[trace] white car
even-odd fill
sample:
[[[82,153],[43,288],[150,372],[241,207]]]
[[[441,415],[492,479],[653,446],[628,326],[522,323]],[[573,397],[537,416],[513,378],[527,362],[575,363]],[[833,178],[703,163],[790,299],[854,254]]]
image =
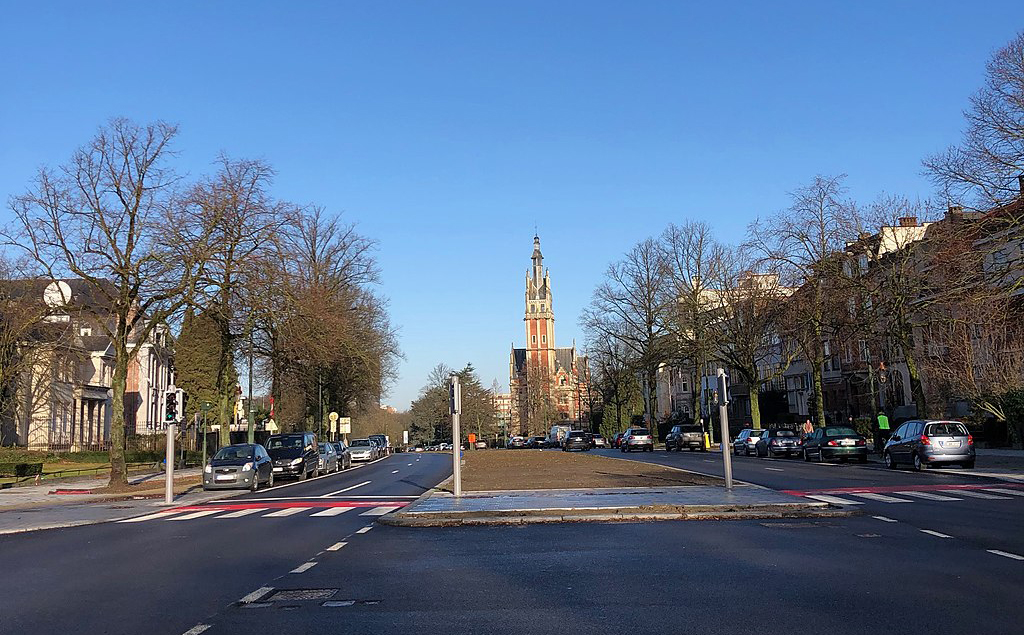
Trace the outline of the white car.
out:
[[[370,461],[378,458],[378,446],[369,439],[354,439],[349,446],[352,461]]]

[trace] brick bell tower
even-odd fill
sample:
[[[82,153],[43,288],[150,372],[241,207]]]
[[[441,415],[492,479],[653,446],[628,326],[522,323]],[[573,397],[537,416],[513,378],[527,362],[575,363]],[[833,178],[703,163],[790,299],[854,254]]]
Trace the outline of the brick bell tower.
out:
[[[539,236],[535,235],[532,258],[532,268],[526,278],[526,296],[524,320],[526,325],[526,346],[527,362],[531,368],[546,369],[550,377],[555,371],[555,342],[553,305],[549,272],[544,270]]]

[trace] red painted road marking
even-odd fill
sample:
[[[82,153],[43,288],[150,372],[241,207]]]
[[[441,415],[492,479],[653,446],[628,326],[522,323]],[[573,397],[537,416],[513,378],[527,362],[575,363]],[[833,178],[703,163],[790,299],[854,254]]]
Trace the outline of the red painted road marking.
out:
[[[951,490],[983,490],[995,487],[1010,488],[1024,488],[1024,484],[1010,483],[1000,483],[996,484],[972,484],[962,485],[934,484],[862,487],[829,488],[805,490],[781,490],[785,493],[800,496],[811,494],[889,493],[895,493],[905,491],[928,491]]]
[[[339,507],[375,507],[388,506],[397,508],[405,506],[407,502],[385,501],[285,501],[279,502],[230,503],[186,506],[173,508],[166,511],[175,512],[213,510],[222,510],[226,511],[248,509],[318,508]]]

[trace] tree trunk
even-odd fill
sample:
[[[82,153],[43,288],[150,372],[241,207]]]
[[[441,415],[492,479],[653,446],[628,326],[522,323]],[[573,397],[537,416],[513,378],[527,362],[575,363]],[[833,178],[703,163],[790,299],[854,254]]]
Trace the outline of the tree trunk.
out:
[[[112,396],[109,459],[111,465],[108,486],[113,487],[123,487],[127,485],[125,416],[124,411],[124,399],[126,388],[129,359],[126,345],[118,341],[115,357],[115,363],[111,386]]]
[[[761,429],[761,420],[759,402],[759,383],[756,381],[751,381],[749,388],[749,394],[752,423],[752,427],[755,429]]]
[[[914,355],[912,351],[904,350],[904,355],[910,379],[911,390],[914,401],[917,408],[917,416],[923,418],[929,416],[926,398],[919,368]]]
[[[823,388],[823,375],[824,355],[817,355],[814,361],[814,366],[812,370],[812,376],[813,388],[815,399],[815,415],[817,419],[817,425],[823,428],[826,424],[824,411]]]

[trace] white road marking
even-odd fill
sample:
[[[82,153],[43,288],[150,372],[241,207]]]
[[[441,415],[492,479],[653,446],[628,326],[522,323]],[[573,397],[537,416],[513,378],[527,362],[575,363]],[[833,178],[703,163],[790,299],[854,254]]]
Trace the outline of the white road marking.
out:
[[[930,500],[941,501],[957,501],[963,499],[928,492],[912,491],[900,491],[895,493],[897,494]]]
[[[329,517],[336,516],[349,511],[353,508],[349,507],[343,507],[338,506],[334,507],[331,507],[315,513],[311,514],[311,516],[316,517]]]
[[[346,546],[347,542],[339,542],[327,548],[327,551],[337,551]]]
[[[832,504],[847,505],[860,505],[864,503],[859,501],[855,501],[827,495],[805,495],[805,497]]]
[[[248,594],[239,600],[240,603],[250,603],[255,601],[263,597],[270,592],[274,590],[273,587],[262,587]]]
[[[147,515],[138,517],[116,521],[119,523],[129,523],[140,522],[162,518],[181,513],[178,511],[162,511]]]
[[[290,508],[284,508],[277,511],[273,512],[263,515],[263,517],[285,517],[299,513],[309,508],[302,507],[294,507]]]
[[[895,523],[899,521],[883,516],[872,516],[872,518],[885,522],[891,523]]]
[[[346,492],[353,490],[371,483],[372,481],[368,480],[363,482],[343,489],[320,496],[320,498],[324,498],[329,497]]]
[[[316,566],[317,562],[306,562],[290,572],[290,573],[295,574],[300,574],[310,569],[315,566]]]
[[[200,624],[188,630],[182,635],[198,635],[209,629],[212,625]]]
[[[368,532],[369,531],[374,527],[371,526],[366,526],[356,531],[355,533],[359,534],[363,534]]]
[[[384,515],[393,511],[397,509],[397,506],[380,506],[364,512],[359,515],[362,516],[379,516]]]
[[[984,488],[984,492],[991,492],[1000,494],[1004,494],[1018,496],[1024,496],[1024,490],[1017,490],[997,488]]]
[[[219,519],[226,518],[237,518],[256,513],[265,511],[269,508],[251,508],[247,509],[242,509],[215,517]]]
[[[354,605],[355,601],[353,600],[347,600],[343,601],[327,601],[322,604],[322,606],[330,608],[337,607],[346,607]]]
[[[171,521],[176,521],[189,520],[217,513],[224,511],[221,509],[216,509],[214,510],[202,510],[189,513],[184,515],[174,517],[167,520]]]
[[[400,471],[398,470],[394,470],[390,473],[395,474],[396,474]]]
[[[1009,497],[996,495],[972,490],[962,489],[957,490],[938,490],[945,493],[965,496],[983,499],[990,499],[1009,500]]]
[[[893,497],[882,494],[866,492],[864,493],[850,493],[851,495],[875,501],[890,503],[908,503],[913,502],[908,500]]]
[[[408,463],[407,466],[411,466],[413,465],[412,463]]]
[[[766,467],[765,470],[773,471],[777,471],[781,472],[785,470],[778,468]]]
[[[1017,560],[1024,560],[1024,556],[1003,551],[999,550],[985,550],[988,552],[997,555]]]
[[[952,538],[952,536],[945,534],[932,530],[924,529],[920,529],[921,532],[940,538]]]

